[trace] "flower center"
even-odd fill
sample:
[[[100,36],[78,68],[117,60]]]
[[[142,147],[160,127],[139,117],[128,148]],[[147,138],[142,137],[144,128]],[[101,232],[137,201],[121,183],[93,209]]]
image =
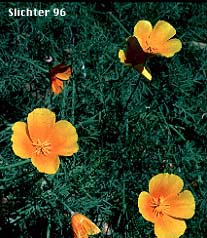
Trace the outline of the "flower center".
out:
[[[41,143],[40,139],[37,139],[37,142],[34,142],[31,144],[35,147],[35,151],[36,155],[40,155],[41,154],[45,156],[49,154],[51,151],[51,143],[46,142],[48,141],[42,142]]]
[[[167,202],[167,201],[160,197],[156,198],[153,198],[151,204],[152,209],[153,207],[153,211],[155,215],[155,216],[159,217],[157,216],[163,216],[168,210],[170,206]]]
[[[145,43],[145,51],[148,53],[153,54],[157,53],[157,48],[155,48],[151,47],[149,42],[147,40]],[[150,38],[149,39],[150,41]]]

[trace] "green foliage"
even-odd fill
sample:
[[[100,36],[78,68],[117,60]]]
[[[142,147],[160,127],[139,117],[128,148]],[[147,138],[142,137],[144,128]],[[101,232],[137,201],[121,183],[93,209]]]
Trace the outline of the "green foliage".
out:
[[[0,210],[0,237],[57,237],[71,237],[70,222],[70,209],[85,214],[101,227],[105,222],[110,225],[111,233],[110,237],[154,237],[153,225],[143,219],[137,208],[137,197],[140,192],[148,189],[148,181],[154,175],[164,172],[174,173],[183,178],[186,188],[192,191],[196,200],[196,214],[192,219],[187,221],[187,229],[184,237],[206,237],[207,189],[206,130],[207,132],[206,89],[206,21],[207,3],[181,3],[125,2],[93,3],[77,2],[45,3],[1,2],[0,9],[1,18],[0,27],[1,43],[0,48],[0,187],[1,205]],[[58,120],[65,119],[71,122],[78,130],[80,151],[73,157],[61,157],[61,165],[56,175],[41,175],[32,165],[29,160],[22,160],[15,156],[11,148],[11,125],[17,121],[26,121],[27,114],[37,107],[46,107],[55,112]],[[177,29],[177,38],[182,39],[183,49],[172,58],[154,57],[149,63],[153,78],[150,83],[132,69],[125,66],[119,62],[118,51],[126,47],[126,38],[133,33],[133,27],[139,19],[146,19],[155,24],[158,19],[168,20]],[[65,83],[65,88],[61,94],[54,96],[51,91],[48,75],[49,68],[58,63],[72,64],[73,72],[71,80]],[[57,8],[65,8],[67,15],[63,17],[8,17],[8,8],[52,9]],[[126,103],[136,85],[137,88],[126,108]],[[48,64],[45,59],[50,55],[54,61]],[[106,237],[104,233],[96,237]]]

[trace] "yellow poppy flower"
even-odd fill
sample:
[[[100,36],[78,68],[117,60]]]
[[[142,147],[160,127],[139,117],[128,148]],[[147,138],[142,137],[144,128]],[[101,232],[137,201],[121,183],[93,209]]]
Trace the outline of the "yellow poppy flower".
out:
[[[23,159],[27,158],[31,158],[32,164],[37,168],[39,172],[50,174],[56,173],[59,167],[60,162],[59,159],[59,155],[66,156],[70,156],[78,151],[78,143],[77,145],[78,136],[75,128],[72,124],[65,120],[61,120],[55,123],[55,113],[45,108],[37,108],[27,115],[27,123],[23,122],[15,122],[12,128],[13,134],[11,138],[12,144],[12,148],[15,154]]]
[[[178,176],[173,174],[163,173],[165,174],[159,174],[150,179],[149,186],[149,193],[144,191],[139,194],[138,201],[138,205],[139,211],[146,220],[154,223],[155,235],[159,238],[178,238],[185,233],[186,225],[184,219],[189,219],[194,215],[195,209],[195,202],[194,198],[192,194],[189,190],[185,190],[181,192],[184,184],[182,179]]]
[[[147,57],[147,55],[142,49],[139,44],[138,39],[137,41],[136,37],[130,36],[127,40],[127,48],[125,53],[123,50],[119,50],[118,56],[120,60],[120,62],[125,64],[126,65],[134,67],[136,70],[149,80],[153,79],[150,73],[144,66],[145,61]]]
[[[83,215],[79,213],[74,213],[72,216],[71,220],[71,224],[74,235],[75,238],[88,238],[88,235],[94,235],[100,233],[101,231],[90,219]]]
[[[172,25],[165,21],[164,20],[160,20],[155,24],[154,29],[152,26],[150,22],[146,20],[142,20],[138,21],[134,28],[134,35],[137,39],[144,52],[152,54],[159,54],[166,57],[171,57],[176,53],[180,51],[182,47],[182,44],[180,40],[175,38],[171,39],[176,33],[175,29]]]

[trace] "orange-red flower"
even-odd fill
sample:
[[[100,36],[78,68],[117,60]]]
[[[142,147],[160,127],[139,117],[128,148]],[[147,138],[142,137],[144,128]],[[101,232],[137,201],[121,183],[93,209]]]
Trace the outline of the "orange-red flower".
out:
[[[186,226],[184,219],[189,219],[194,215],[195,209],[195,202],[194,198],[192,194],[189,190],[185,190],[181,192],[184,184],[182,179],[178,176],[173,174],[163,173],[165,174],[159,174],[150,179],[149,186],[149,192],[141,192],[138,198],[138,203],[139,211],[146,220],[154,223],[155,235],[159,238],[179,238],[185,232]]]
[[[127,40],[127,48],[125,53],[123,50],[119,50],[118,56],[120,60],[120,62],[125,64],[129,66],[131,66],[135,69],[145,77],[149,80],[153,79],[150,73],[144,66],[145,62],[147,58],[147,54],[143,51],[139,44],[138,40],[134,36],[130,36]]]
[[[74,238],[88,238],[88,235],[94,235],[100,233],[101,231],[90,219],[83,215],[79,213],[74,213],[72,216],[71,220],[71,224],[74,235]]]
[[[62,92],[63,88],[64,88],[63,81],[66,81],[70,79],[72,73],[72,69],[71,66],[67,65],[59,64],[54,67],[50,69],[49,75],[50,75],[51,88],[54,94],[58,94]]]
[[[37,108],[27,115],[27,123],[23,122],[15,122],[12,128],[13,134],[11,138],[12,143],[12,148],[15,154],[23,159],[27,158],[31,158],[32,164],[37,168],[39,172],[50,174],[56,173],[59,167],[60,162],[59,155],[64,156],[71,156],[78,151],[78,143],[77,145],[78,136],[75,128],[72,124],[65,120],[61,120],[55,123],[56,117],[54,113],[48,109],[44,108]]]
[[[181,50],[182,46],[182,44],[180,40],[175,38],[171,39],[176,33],[176,31],[174,27],[169,23],[163,20],[160,20],[155,24],[154,29],[152,26],[150,22],[146,20],[142,20],[138,21],[134,28],[134,35],[137,39],[144,52],[152,54],[159,54],[166,57],[171,57],[176,53]]]

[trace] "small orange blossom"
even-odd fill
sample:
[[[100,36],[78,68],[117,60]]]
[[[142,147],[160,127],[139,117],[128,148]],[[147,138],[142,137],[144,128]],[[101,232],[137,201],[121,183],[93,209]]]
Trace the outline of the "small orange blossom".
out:
[[[51,67],[49,74],[50,74],[50,78],[51,88],[54,94],[58,94],[62,92],[63,88],[64,88],[63,81],[66,81],[70,79],[72,73],[72,69],[71,66],[67,65],[59,64],[52,68]]]
[[[61,120],[55,123],[55,113],[45,108],[37,108],[27,115],[27,123],[23,122],[15,122],[12,128],[13,134],[11,138],[12,143],[12,149],[16,155],[22,158],[30,158],[33,165],[37,168],[39,172],[50,174],[56,173],[59,167],[60,162],[59,159],[59,155],[66,156],[70,156],[78,151],[78,143],[77,145],[78,136],[75,128],[72,124],[65,120]]]
[[[186,228],[186,224],[184,219],[189,219],[194,215],[195,209],[195,202],[194,198],[192,194],[189,190],[185,190],[181,192],[184,184],[182,179],[178,176],[173,174],[163,173],[165,174],[159,174],[150,179],[149,186],[149,193],[144,191],[140,193],[138,199],[138,203],[139,211],[146,220],[154,223],[155,235],[159,238],[177,238],[181,236],[185,232]]]
[[[160,20],[155,24],[154,29],[152,26],[150,22],[146,20],[142,20],[138,21],[134,28],[134,35],[137,39],[144,52],[151,54],[159,54],[166,57],[171,57],[176,53],[180,51],[182,47],[182,44],[180,40],[175,38],[171,39],[176,33],[176,31],[174,27],[169,23],[163,20]]]
[[[100,233],[101,231],[90,219],[83,215],[79,213],[74,213],[71,218],[71,224],[74,235],[74,238],[88,238],[88,235],[94,235]]]

